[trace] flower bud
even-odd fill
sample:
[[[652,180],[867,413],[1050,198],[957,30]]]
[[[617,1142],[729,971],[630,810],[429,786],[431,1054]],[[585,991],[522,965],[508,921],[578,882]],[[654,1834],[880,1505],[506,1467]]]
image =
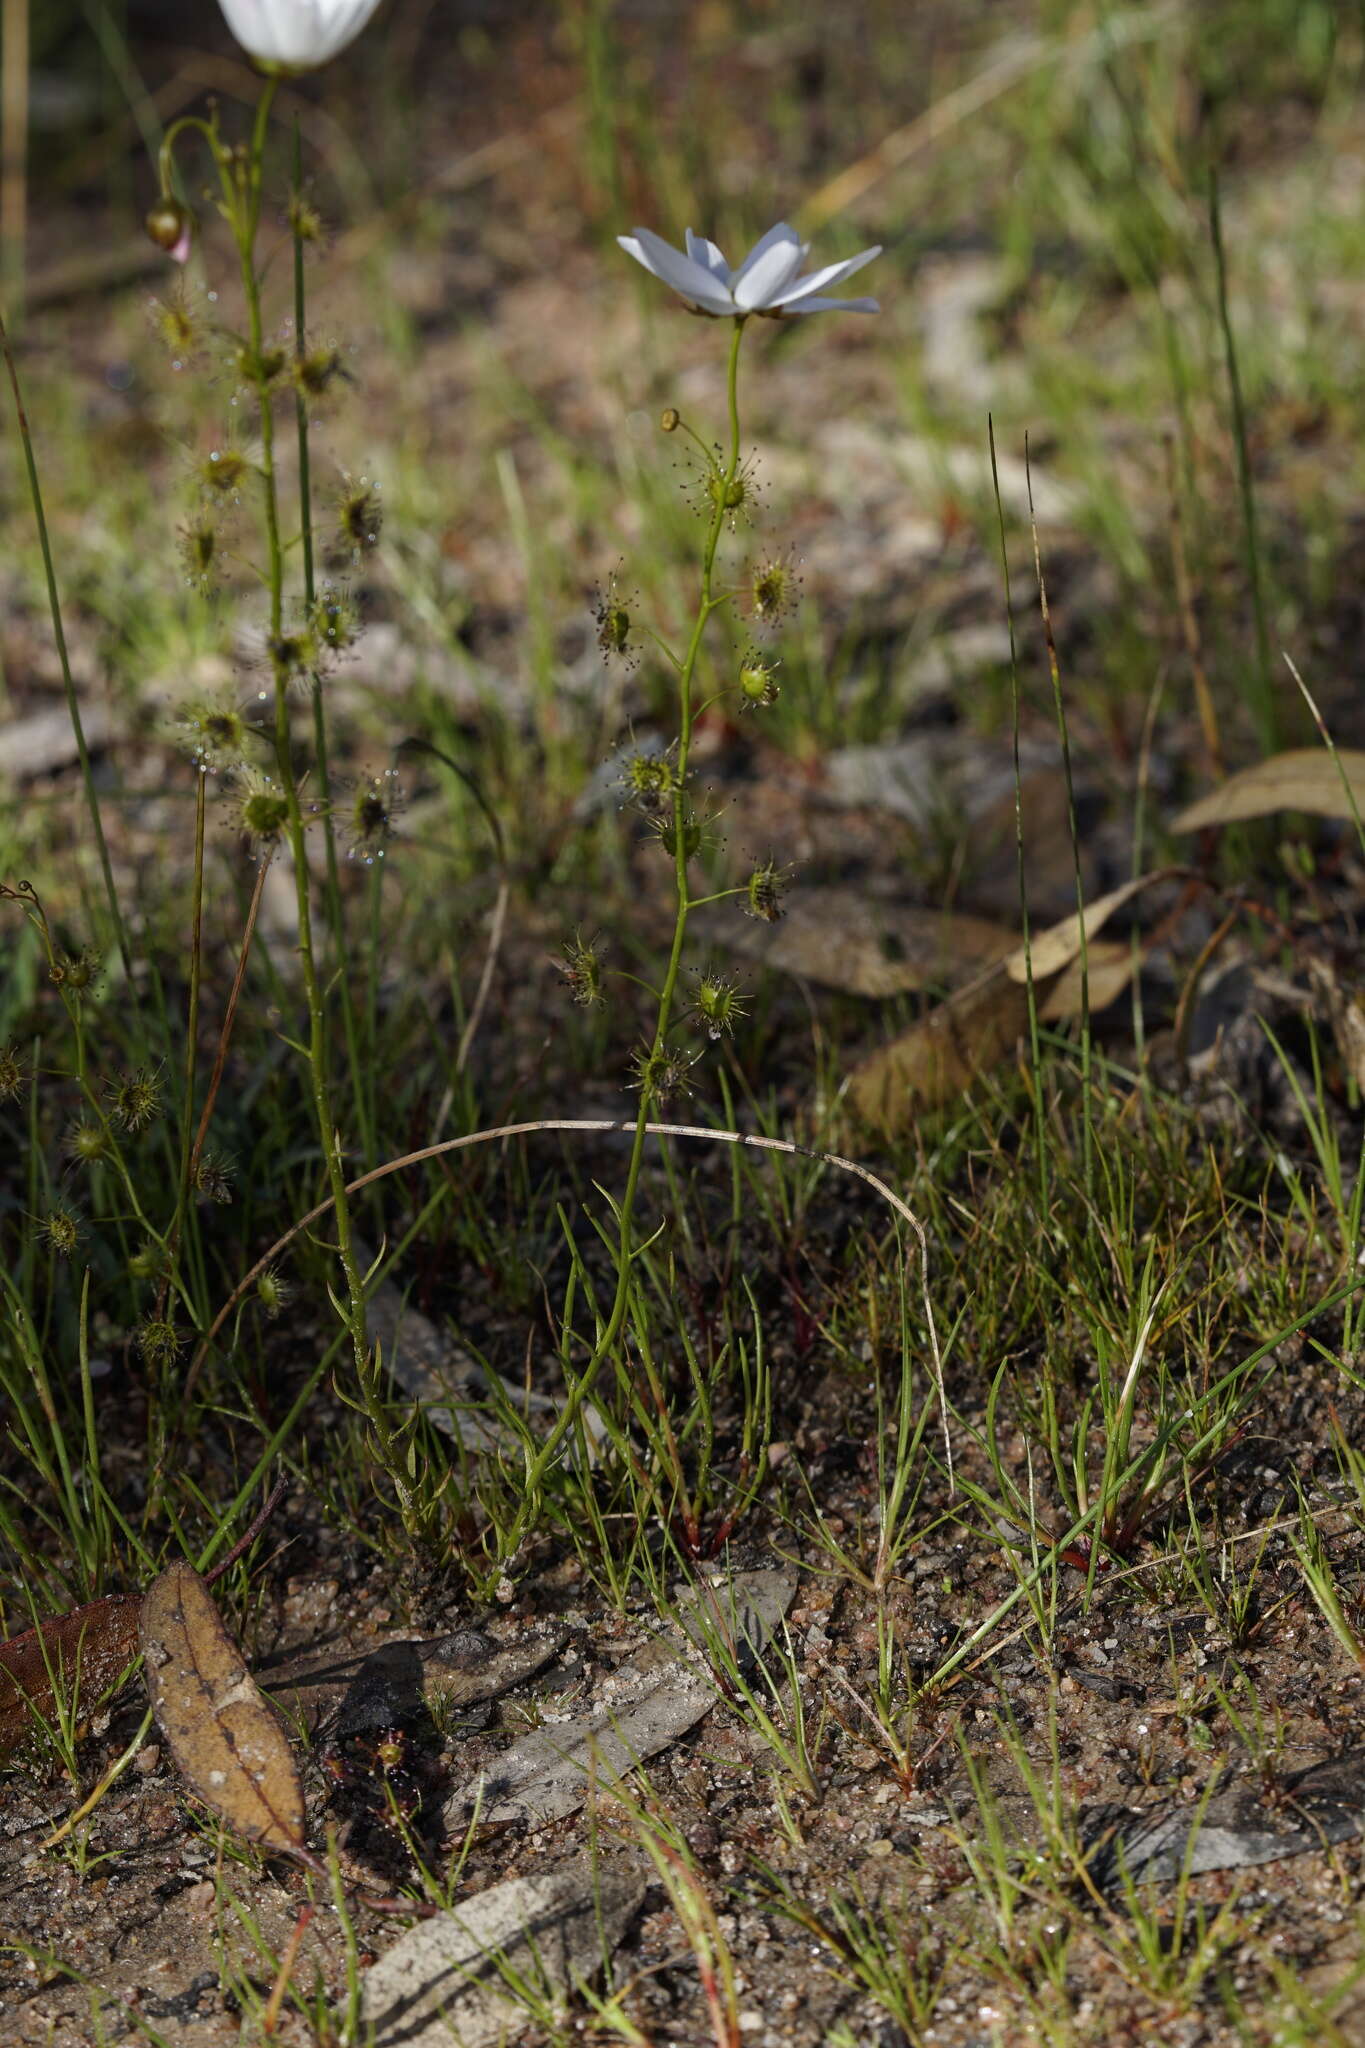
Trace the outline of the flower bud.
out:
[[[323,585],[316,598],[309,615],[310,626],[318,641],[331,652],[341,652],[353,645],[361,632],[361,619],[358,605],[348,587],[328,583]]]
[[[267,648],[273,673],[278,680],[296,679],[307,674],[316,665],[317,649],[312,633],[305,629],[285,630],[269,638]]]
[[[383,523],[383,510],[379,495],[379,486],[362,477],[354,482],[348,478],[339,508],[338,538],[354,560],[373,549],[379,541]]]
[[[676,1048],[665,1047],[657,1052],[642,1046],[637,1048],[631,1059],[633,1085],[650,1100],[661,1103],[688,1095],[692,1090],[691,1072],[696,1057]]]
[[[675,433],[681,424],[681,415],[677,409],[670,406],[663,411],[659,423],[661,431],[667,434]]]
[[[305,244],[315,244],[321,241],[323,234],[323,223],[321,215],[315,205],[301,193],[295,193],[290,199],[287,216],[292,237]]]
[[[64,1148],[68,1156],[78,1164],[92,1165],[107,1157],[112,1147],[110,1134],[104,1125],[88,1120],[79,1120],[67,1132],[64,1142]]]
[[[716,1041],[725,1033],[733,1030],[735,1024],[746,1012],[747,1006],[739,996],[736,982],[731,977],[709,970],[695,976],[692,1014],[711,1040]]]
[[[274,848],[284,838],[289,822],[289,807],[285,793],[270,777],[256,770],[247,770],[242,778],[235,808],[238,827],[254,850],[262,853]]]
[[[99,970],[100,964],[99,956],[87,947],[75,956],[67,954],[53,962],[49,970],[49,977],[55,986],[68,989],[79,994],[90,988]]]
[[[178,740],[201,773],[222,772],[240,767],[249,746],[250,730],[244,717],[229,700],[214,698],[189,704],[176,724]]]
[[[230,1170],[215,1154],[204,1154],[195,1167],[193,1183],[196,1192],[207,1200],[222,1205],[230,1205],[232,1201],[232,1184]]]
[[[247,457],[237,448],[228,446],[212,449],[198,467],[200,481],[206,491],[223,498],[236,495],[246,481],[250,468]]]
[[[658,838],[670,855],[676,853],[680,832],[682,855],[689,863],[700,854],[706,839],[707,819],[699,815],[685,792],[680,792],[676,806],[670,812],[655,817],[652,822]]]
[[[310,350],[294,357],[291,366],[291,374],[297,389],[306,399],[317,399],[323,397],[337,381],[352,381],[339,349],[334,344]]]
[[[349,857],[370,867],[385,857],[386,847],[396,828],[396,820],[404,805],[406,795],[398,782],[396,771],[390,768],[381,774],[362,779],[354,786],[350,815],[350,832]]]
[[[662,813],[675,788],[675,774],[672,761],[667,754],[641,751],[634,754],[626,761],[622,775],[622,783],[628,800],[647,816],[655,817]]]
[[[206,515],[196,517],[179,531],[178,550],[188,583],[202,594],[207,594],[212,586],[218,538],[218,530],[212,518]]]
[[[793,563],[791,555],[764,560],[754,569],[750,584],[750,596],[753,615],[762,625],[770,625],[780,620],[793,610],[801,595],[802,580]]]
[[[187,260],[191,243],[192,217],[187,209],[170,195],[164,195],[145,217],[145,229],[152,242],[179,263]]]

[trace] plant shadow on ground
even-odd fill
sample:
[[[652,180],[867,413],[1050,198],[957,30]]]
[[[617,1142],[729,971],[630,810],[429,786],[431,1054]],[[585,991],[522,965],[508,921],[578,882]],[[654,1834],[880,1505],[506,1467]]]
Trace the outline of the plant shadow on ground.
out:
[[[1357,939],[1365,861],[1350,812],[1176,833],[1181,805],[1258,755],[1321,743],[1279,649],[1293,655],[1337,747],[1361,744],[1358,331],[1365,282],[1362,24],[1333,6],[1276,0],[1092,12],[1056,0],[1016,33],[999,9],[926,9],[913,51],[901,9],[868,0],[847,36],[810,11],[574,9],[438,39],[403,5],[371,68],[345,63],[296,98],[330,234],[313,266],[314,332],[348,337],[359,394],[317,406],[318,503],[383,479],[383,546],[332,562],[367,631],[328,682],[334,774],[354,805],[395,765],[407,799],[385,859],[343,866],[350,986],[329,989],[349,1171],[507,1121],[632,1118],[628,1081],[670,912],[666,864],[603,764],[666,728],[668,675],[602,660],[593,602],[678,625],[696,580],[695,480],[655,422],[675,399],[718,417],[722,392],[707,334],[628,274],[609,238],[638,219],[740,245],[799,196],[835,253],[884,240],[879,330],[767,333],[750,416],[771,539],[804,587],[776,638],[782,694],[753,719],[701,718],[695,755],[722,824],[717,889],[769,858],[795,871],[786,920],[769,928],[720,905],[692,964],[742,979],[748,1014],[697,1068],[687,1121],[857,1153],[903,1195],[927,1233],[930,1331],[915,1242],[866,1185],[814,1159],[661,1140],[645,1157],[637,1281],[599,1419],[544,1476],[517,1555],[498,1548],[521,1508],[527,1438],[584,1364],[615,1284],[611,1229],[628,1139],[553,1130],[408,1166],[359,1197],[356,1224],[481,1419],[460,1443],[390,1379],[361,1403],[334,1313],[327,1219],[294,1239],[199,1354],[217,1309],[325,1189],[310,1101],[287,1043],[300,1007],[291,894],[270,870],[186,1248],[178,1339],[148,1347],[160,1276],[140,1222],[178,1172],[196,782],[173,728],[260,655],[256,572],[243,541],[215,605],[186,585],[171,498],[207,447],[197,371],[167,372],[144,281],[108,286],[94,259],[146,206],[124,109],[79,43],[52,52],[106,97],[33,192],[30,299],[19,346],[116,886],[137,942],[130,1004],[83,819],[16,447],[6,439],[0,881],[32,880],[50,935],[10,896],[0,990],[3,1622],[8,1635],[230,1545],[280,1474],[285,1499],[217,1595],[304,1756],[311,1832],[350,1882],[460,1900],[585,1843],[653,1843],[647,1906],[610,1966],[557,2013],[523,1989],[541,2039],[775,2043],[1360,2041],[1360,1847],[1348,1835],[1249,1867],[1096,1874],[1133,1817],[1247,1786],[1291,1834],[1296,1773],[1358,1749],[1365,1656]],[[62,1686],[5,1766],[3,2019],[16,2041],[336,2039],[357,1962],[393,1938],[381,1915],[324,1913],[289,1947],[310,1880],[232,1840],[188,1796],[154,1734],[88,1817],[43,1847],[139,1732],[145,1696],[117,1667]],[[649,1764],[631,1809],[449,1835],[441,1804],[519,1732],[594,1701],[655,1630],[681,1583],[782,1558],[803,1577],[762,1679],[719,1672],[716,1710]],[[961,1004],[961,1087],[920,1076],[912,1114],[853,1122],[844,1084],[963,979],[969,930],[1020,932],[1016,796],[1033,933],[1165,859],[1183,864],[1105,927],[1071,1007],[1010,1009],[991,1057]],[[465,1717],[424,1706],[396,1748],[352,1742],[284,1680],[296,1664],[475,1625],[505,1649],[552,1620],[567,1638],[548,1671]],[[210,777],[199,1060],[210,1065],[260,873]],[[132,54],[165,95],[250,91],[225,55],[207,80],[152,35]],[[604,933],[610,1001],[576,1008],[564,966]],[[1060,736],[1026,508],[1032,487],[1065,722]],[[88,1134],[90,1098],[121,1109],[123,1178]]]

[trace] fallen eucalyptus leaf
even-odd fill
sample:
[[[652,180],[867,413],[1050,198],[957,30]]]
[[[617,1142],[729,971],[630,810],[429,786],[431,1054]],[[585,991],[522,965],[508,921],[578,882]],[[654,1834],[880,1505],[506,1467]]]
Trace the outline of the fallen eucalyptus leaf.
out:
[[[1011,954],[950,995],[902,1033],[854,1066],[846,1091],[847,1106],[863,1121],[886,1132],[897,1130],[914,1111],[949,1102],[1015,1049],[1028,1028],[1026,950],[1017,946]],[[1083,972],[1080,955],[1081,929],[1079,913],[1038,934],[1028,949],[1038,1014],[1047,1023],[1081,1015],[1084,999],[1090,1013],[1100,1013],[1129,985],[1143,954],[1127,940],[1103,941],[1094,934],[1137,891],[1180,871],[1162,870],[1139,878],[1086,907],[1087,940]]]
[[[175,1761],[193,1791],[243,1837],[283,1853],[304,1848],[304,1802],[294,1756],[277,1718],[255,1684],[202,1579],[186,1562],[176,1561],[151,1584],[141,1603],[140,1632],[150,1700]]]
[[[79,1686],[83,1696],[94,1703],[119,1679],[138,1655],[138,1595],[111,1595],[82,1606],[0,1643],[0,1758],[10,1753],[40,1721],[52,1721],[57,1711],[57,1686],[65,1690]]]
[[[798,888],[787,901],[782,919],[773,925],[729,919],[740,928],[727,932],[727,944],[764,966],[863,997],[883,998],[933,985],[951,985],[1016,949],[1017,934],[991,921],[960,913],[884,903],[859,889],[831,886]]]
[[[1259,1781],[1241,1780],[1201,1803],[1164,1804],[1155,1810],[1137,1813],[1110,1806],[1089,1817],[1085,1835],[1092,1845],[1088,1869],[1102,1889],[1120,1886],[1124,1870],[1132,1881],[1171,1881],[1182,1874],[1252,1866],[1317,1849],[1365,1833],[1365,1749],[1358,1748],[1309,1767],[1285,1779],[1268,1798]]]
[[[865,1122],[888,1132],[897,1129],[916,1109],[936,1106],[962,1093],[1013,1049],[1028,1028],[1028,996],[1026,988],[1012,981],[1002,962],[954,993],[901,1034],[858,1063],[850,1075],[845,1098],[850,1109]]]
[[[527,2009],[510,1988],[517,1981],[551,1994],[592,1976],[618,1945],[646,1892],[644,1868],[624,1858],[598,1862],[583,1854],[541,1875],[512,1879],[411,1928],[362,1978],[362,2013],[376,2048],[478,2048],[515,2039],[529,2022]]]
[[[1044,1022],[1060,1022],[1081,1015],[1084,1001],[1091,1013],[1100,1013],[1130,985],[1136,968],[1141,964],[1141,951],[1128,940],[1101,940],[1092,941],[1088,946],[1083,970],[1081,958],[1074,958],[1047,989],[1039,1004],[1039,1015]]]
[[[1172,830],[1183,833],[1260,817],[1285,809],[1348,821],[1365,814],[1365,750],[1306,748],[1277,754],[1234,774],[1202,798],[1182,810],[1172,823]]]
[[[511,1745],[473,1784],[458,1791],[447,1804],[444,1817],[452,1827],[464,1825],[477,1804],[481,1820],[498,1824],[520,1821],[538,1827],[579,1809],[595,1787],[611,1787],[643,1762],[684,1735],[717,1703],[717,1685],[704,1658],[708,1637],[722,1636],[736,1656],[756,1657],[782,1619],[795,1593],[796,1574],[789,1569],[743,1574],[691,1602],[678,1616],[687,1648],[658,1636],[607,1679],[590,1713],[543,1725]]]
[[[1027,947],[1018,946],[1005,963],[1010,979],[1021,984],[1048,979],[1075,960],[1082,951],[1082,927],[1087,948],[1107,921],[1130,899],[1156,882],[1166,880],[1182,871],[1173,868],[1147,872],[1084,906],[1083,910],[1034,936]]]

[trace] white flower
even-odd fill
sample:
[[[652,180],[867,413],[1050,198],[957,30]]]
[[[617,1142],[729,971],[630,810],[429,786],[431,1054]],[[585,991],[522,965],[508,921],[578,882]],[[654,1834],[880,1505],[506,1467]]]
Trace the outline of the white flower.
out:
[[[743,316],[754,313],[777,317],[821,311],[879,312],[877,299],[840,300],[819,295],[828,287],[842,282],[881,253],[880,244],[802,278],[797,276],[810,248],[786,222],[779,222],[761,238],[733,272],[714,243],[687,230],[685,255],[646,228],[637,228],[633,236],[618,236],[619,245],[652,274],[670,286],[695,310],[714,316]]]
[[[219,0],[233,34],[252,58],[269,69],[309,70],[327,63],[359,33],[379,5],[379,0]]]

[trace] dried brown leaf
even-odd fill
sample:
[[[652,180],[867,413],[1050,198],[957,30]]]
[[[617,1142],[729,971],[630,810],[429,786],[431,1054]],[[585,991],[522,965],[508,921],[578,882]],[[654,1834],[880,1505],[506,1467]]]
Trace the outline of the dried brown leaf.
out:
[[[1028,990],[1012,981],[1002,963],[967,985],[853,1068],[847,1091],[848,1106],[865,1121],[887,1131],[898,1127],[915,1108],[930,1107],[952,1099],[1010,1051],[1027,1028]]]
[[[746,923],[730,941],[740,952],[764,965],[863,997],[883,998],[933,985],[951,985],[1016,949],[1018,935],[991,921],[961,913],[883,903],[854,888],[831,886],[794,891],[781,921],[773,925]]]
[[[508,1980],[519,1976],[544,1989],[558,1989],[592,1974],[621,1941],[647,1890],[646,1870],[627,1857],[598,1863],[584,1854],[543,1872],[512,1878],[411,1929],[366,1972],[362,1981],[363,2014],[378,2048],[492,2048],[522,2035],[528,2008],[512,1995]]]
[[[1028,1030],[1028,991],[1012,977],[1013,955],[938,1005],[906,1031],[858,1064],[849,1079],[848,1106],[865,1121],[887,1132],[898,1128],[915,1111],[949,1102],[1013,1050]],[[1140,957],[1128,941],[1092,941],[1088,947],[1084,977],[1077,957],[1047,978],[1033,980],[1039,1015],[1045,1022],[1060,1021],[1081,1014],[1083,990],[1090,1012],[1099,1013],[1128,986]]]
[[[245,1838],[282,1852],[304,1848],[304,1806],[301,1786],[291,1749],[276,1717],[255,1684],[202,1579],[186,1562],[175,1562],[154,1581],[141,1602],[140,1630],[149,1694],[160,1725],[177,1764],[193,1791]]]
[[[1033,937],[1027,947],[1020,946],[1008,957],[1006,968],[1011,980],[1024,985],[1032,977],[1036,984],[1059,972],[1079,956],[1082,948],[1082,919],[1087,947],[1111,916],[1136,895],[1158,881],[1169,879],[1181,870],[1163,869],[1150,872],[1135,878],[1088,904],[1079,912]]]
[[[1129,940],[1100,940],[1089,943],[1083,971],[1080,957],[1074,958],[1047,990],[1039,1006],[1040,1017],[1047,1022],[1062,1021],[1081,1015],[1085,1005],[1095,1014],[1108,1007],[1130,984],[1142,955]]]
[[[113,1685],[138,1654],[138,1597],[133,1595],[113,1595],[87,1604],[0,1643],[0,1758],[9,1753],[27,1736],[37,1719],[52,1720],[57,1708],[57,1686],[65,1690],[79,1684],[83,1696],[93,1703]]]
[[[1285,809],[1348,821],[1365,813],[1365,750],[1306,748],[1275,755],[1235,774],[1179,813],[1171,828],[1182,833],[1264,816]]]
[[[739,1574],[680,1608],[678,1618],[687,1648],[666,1636],[656,1638],[614,1672],[603,1698],[581,1715],[545,1725],[518,1739],[473,1781],[455,1790],[445,1808],[447,1823],[462,1828],[475,1810],[490,1824],[521,1822],[538,1827],[566,1816],[683,1736],[715,1706],[718,1694],[706,1647],[706,1629],[729,1640],[737,1656],[758,1657],[792,1603],[797,1573],[784,1567]]]

